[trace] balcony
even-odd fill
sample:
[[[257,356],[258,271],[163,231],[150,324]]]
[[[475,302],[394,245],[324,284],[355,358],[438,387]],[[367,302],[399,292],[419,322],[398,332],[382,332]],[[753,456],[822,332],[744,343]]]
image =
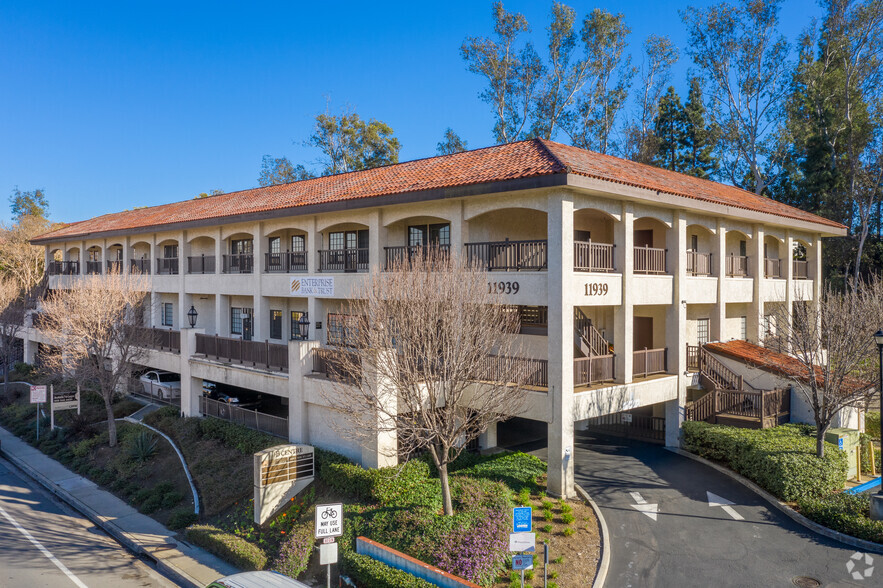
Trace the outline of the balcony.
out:
[[[574,387],[587,386],[597,383],[608,381],[613,381],[615,376],[615,370],[614,355],[610,354],[606,355],[578,358],[574,358]]]
[[[574,270],[582,272],[610,272],[614,271],[613,255],[614,253],[614,244],[574,241]]]
[[[767,278],[781,278],[781,260],[776,259],[764,258],[764,276]]]
[[[164,329],[145,327],[136,327],[147,343],[149,347],[164,351],[170,351],[176,353],[180,353],[181,341],[180,331],[169,329]]]
[[[207,256],[203,254],[199,256],[187,256],[187,274],[212,274],[216,273],[216,259],[214,255]]]
[[[102,261],[86,261],[86,274],[102,274]]]
[[[149,259],[130,259],[130,273],[151,274],[151,265]]]
[[[296,252],[272,253],[265,253],[265,267],[264,271],[268,273],[283,273],[306,272],[308,271],[307,251],[298,251]]]
[[[179,257],[170,257],[168,258],[157,258],[157,275],[177,275],[179,272]]]
[[[319,250],[319,272],[367,272],[369,268],[369,250],[365,248],[356,249],[357,248],[350,249]]]
[[[415,260],[430,261],[436,264],[445,262],[449,259],[450,251],[450,245],[437,245],[429,247],[424,247],[419,246],[406,246],[384,247],[385,257],[385,263],[384,268],[386,272],[396,268],[406,267],[410,267]]]
[[[244,273],[253,273],[253,261],[254,259],[252,254],[226,254],[222,256],[222,272],[227,274]]]
[[[546,240],[506,241],[470,243],[465,244],[468,263],[477,265],[485,271],[539,271],[546,270],[548,266],[548,249]]]
[[[655,349],[645,349],[647,348],[633,352],[633,377],[644,377],[656,374],[667,372],[667,348]]]
[[[802,279],[800,280],[808,279],[808,262],[805,260],[793,260],[793,279]]]
[[[123,264],[122,260],[107,260],[106,263],[106,267],[107,273],[118,273],[116,274],[122,273],[123,269]]]
[[[211,358],[230,363],[249,364],[253,366],[284,372],[288,370],[288,345],[246,340],[235,338],[230,338],[200,334],[196,334],[196,353]]]
[[[338,349],[320,348],[314,348],[312,351],[312,372],[322,374],[330,380],[341,381],[352,381],[350,374],[344,366],[348,365],[352,366],[357,365],[360,360],[356,352]]]
[[[687,253],[687,275],[692,276],[712,276],[712,253],[701,253],[696,251],[688,250]]]
[[[634,273],[641,274],[662,274],[666,273],[666,249],[654,248],[647,246],[641,247],[634,247]]]
[[[78,275],[80,272],[79,261],[50,261],[47,267],[47,273],[50,275]]]
[[[728,255],[726,258],[726,275],[729,277],[748,277],[748,257],[744,256]]]

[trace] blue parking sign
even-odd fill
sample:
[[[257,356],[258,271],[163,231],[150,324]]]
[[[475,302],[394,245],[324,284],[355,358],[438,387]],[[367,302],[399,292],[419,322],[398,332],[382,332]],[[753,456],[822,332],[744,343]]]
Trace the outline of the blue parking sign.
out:
[[[531,532],[532,528],[532,507],[515,507],[513,510],[513,532],[517,533],[522,532]]]

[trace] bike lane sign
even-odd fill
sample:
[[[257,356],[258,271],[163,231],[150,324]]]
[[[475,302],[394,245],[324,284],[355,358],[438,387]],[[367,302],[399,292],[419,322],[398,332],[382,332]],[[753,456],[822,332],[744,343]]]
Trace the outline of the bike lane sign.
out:
[[[341,503],[333,504],[317,505],[315,517],[315,538],[318,539],[342,536],[343,506]]]

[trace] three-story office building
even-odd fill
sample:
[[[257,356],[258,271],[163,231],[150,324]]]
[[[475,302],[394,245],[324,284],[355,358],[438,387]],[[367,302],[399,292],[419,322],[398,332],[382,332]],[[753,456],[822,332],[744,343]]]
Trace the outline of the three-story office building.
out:
[[[482,264],[501,303],[518,307],[524,360],[538,366],[527,412],[518,416],[548,424],[550,492],[570,495],[573,485],[572,443],[575,425],[592,417],[643,408],[664,424],[666,444],[676,445],[685,405],[688,346],[715,340],[762,339],[772,307],[818,298],[821,291],[821,238],[846,234],[843,225],[742,190],[544,140],[537,139],[378,168],[111,214],[68,225],[33,240],[45,246],[50,288],[74,288],[82,275],[116,270],[148,273],[153,303],[151,325],[170,330],[161,348],[150,353],[149,366],[182,373],[182,411],[191,416],[206,410],[201,381],[221,381],[283,398],[288,407],[288,438],[338,450],[370,466],[387,465],[396,440],[381,437],[371,446],[354,446],[330,425],[340,418],[322,393],[324,360],[347,326],[340,307],[366,273],[414,255],[430,244]],[[27,330],[27,354],[42,340],[38,329]],[[199,314],[196,328],[189,328],[187,313],[192,308]],[[496,445],[496,430],[482,436],[484,446]]]

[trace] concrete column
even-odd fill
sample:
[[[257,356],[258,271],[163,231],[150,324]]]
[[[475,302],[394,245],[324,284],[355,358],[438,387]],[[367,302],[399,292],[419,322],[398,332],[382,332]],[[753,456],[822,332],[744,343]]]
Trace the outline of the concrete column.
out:
[[[382,212],[378,209],[369,212],[367,224],[369,228],[369,267],[380,266],[382,269],[384,261],[384,254],[383,245],[386,241],[385,228],[382,223]]]
[[[366,439],[362,442],[361,465],[366,468],[378,468],[398,465],[398,447],[396,431],[390,427],[395,424],[392,419],[396,412],[397,394],[394,383],[363,363],[363,378],[377,378],[366,385],[377,394],[379,401],[384,408],[383,413],[377,416],[378,429],[374,432],[366,431]],[[384,363],[395,362],[395,350],[387,349],[376,350],[376,354],[385,354]]]
[[[667,234],[667,242],[669,270],[673,277],[673,299],[667,310],[666,323],[667,371],[677,375],[677,382],[678,398],[665,402],[666,428],[666,445],[670,447],[678,447],[680,442],[680,428],[684,418],[684,409],[686,397],[686,349],[683,335],[686,331],[686,319],[687,311],[685,299],[687,288],[686,276],[687,258],[687,223],[681,211],[676,211],[673,216],[672,228]]]
[[[31,340],[31,334],[34,333],[33,324],[33,311],[27,311],[24,317],[23,325],[25,328],[23,332],[23,362],[31,365],[35,364],[38,347],[38,342]]]
[[[204,329],[192,329],[188,327],[180,330],[181,336],[180,365],[181,387],[181,411],[184,417],[201,416],[200,399],[202,395],[202,379],[191,377],[191,368],[190,359],[196,352],[196,334],[204,334]]]
[[[322,246],[322,241],[321,236],[317,230],[316,216],[313,216],[308,219],[308,225],[305,246],[307,253],[307,268],[309,273],[314,274],[318,273],[318,263],[319,259],[318,252]]]
[[[86,264],[87,258],[86,241],[82,241],[80,244],[80,275],[86,275]]]
[[[497,447],[498,443],[497,429],[498,423],[494,423],[489,426],[487,430],[479,436],[479,446],[482,451]]]
[[[712,312],[711,323],[711,340],[723,341],[726,337],[725,329],[726,321],[726,303],[724,291],[726,276],[726,229],[723,222],[718,218],[712,258],[713,271],[717,277],[717,302]]]
[[[178,301],[177,305],[178,309],[178,320],[179,330],[189,326],[189,321],[187,317],[187,313],[192,303],[192,297],[186,293],[185,277],[186,273],[186,231],[181,231],[178,237],[179,242],[178,255]]]
[[[465,255],[465,243],[468,242],[468,226],[467,222],[464,218],[463,201],[458,201],[454,203],[454,211],[451,218],[451,251],[452,255]]]
[[[219,336],[228,337],[230,336],[230,299],[229,295],[219,294],[215,296],[215,320],[216,332]]]
[[[548,197],[547,233],[548,237],[548,315],[549,401],[552,407],[552,419],[548,426],[548,492],[553,496],[570,497],[575,496],[573,457],[574,418],[573,414],[574,306],[574,297],[570,287],[571,277],[573,273],[573,221],[574,209],[572,195],[568,192],[557,191]]]
[[[764,312],[764,303],[762,296],[765,270],[764,251],[763,243],[765,234],[762,225],[755,225],[752,241],[752,258],[750,262],[749,269],[753,271],[753,295],[749,310],[747,333],[749,341],[760,343],[762,335]]]
[[[327,330],[324,300],[312,296],[307,298],[307,306],[308,318],[310,322],[310,332],[309,336],[310,340],[315,340],[321,345],[327,340],[324,334]],[[317,322],[322,322],[322,327],[320,330],[317,326]]]
[[[634,315],[632,287],[633,281],[634,251],[634,214],[633,205],[629,202],[622,202],[622,221],[615,225],[614,243],[615,267],[622,273],[622,301],[620,306],[614,309],[614,326],[615,374],[616,382],[624,384],[631,383],[633,376],[633,355],[634,339],[633,335]]]
[[[150,295],[150,326],[155,327],[160,326],[160,296],[156,289],[156,282],[155,278],[156,272],[155,262],[157,250],[156,239],[155,233],[150,236],[149,247],[148,265],[150,278],[150,286],[151,290]]]
[[[225,251],[222,236],[222,230],[220,226],[216,231],[214,243],[215,267],[216,273],[223,273],[223,255]]]
[[[126,236],[123,240],[122,243],[122,264],[121,273],[131,273],[131,263],[130,258],[132,257],[131,252],[131,237]]]
[[[308,409],[305,397],[305,383],[304,378],[312,372],[312,360],[311,356],[312,350],[319,347],[319,342],[312,340],[297,340],[288,342],[289,356],[289,397],[288,401],[289,439],[290,443],[309,443]]]
[[[793,323],[794,281],[794,277],[793,266],[794,268],[793,258],[794,240],[790,230],[786,230],[785,237],[785,250],[784,255],[780,255],[781,262],[785,267],[786,290],[785,295],[785,301],[787,312],[787,325],[782,325],[789,334]]]
[[[813,249],[811,263],[812,267],[809,268],[810,276],[813,282],[812,289],[813,300],[818,304],[822,297],[823,290],[822,259],[822,241],[820,235],[813,236]]]
[[[262,294],[262,273],[264,265],[264,253],[267,248],[263,228],[263,223],[257,222],[253,231],[253,247],[254,257],[253,264],[254,278],[252,282],[253,286],[253,338],[257,341],[262,341],[269,338],[269,304]]]

